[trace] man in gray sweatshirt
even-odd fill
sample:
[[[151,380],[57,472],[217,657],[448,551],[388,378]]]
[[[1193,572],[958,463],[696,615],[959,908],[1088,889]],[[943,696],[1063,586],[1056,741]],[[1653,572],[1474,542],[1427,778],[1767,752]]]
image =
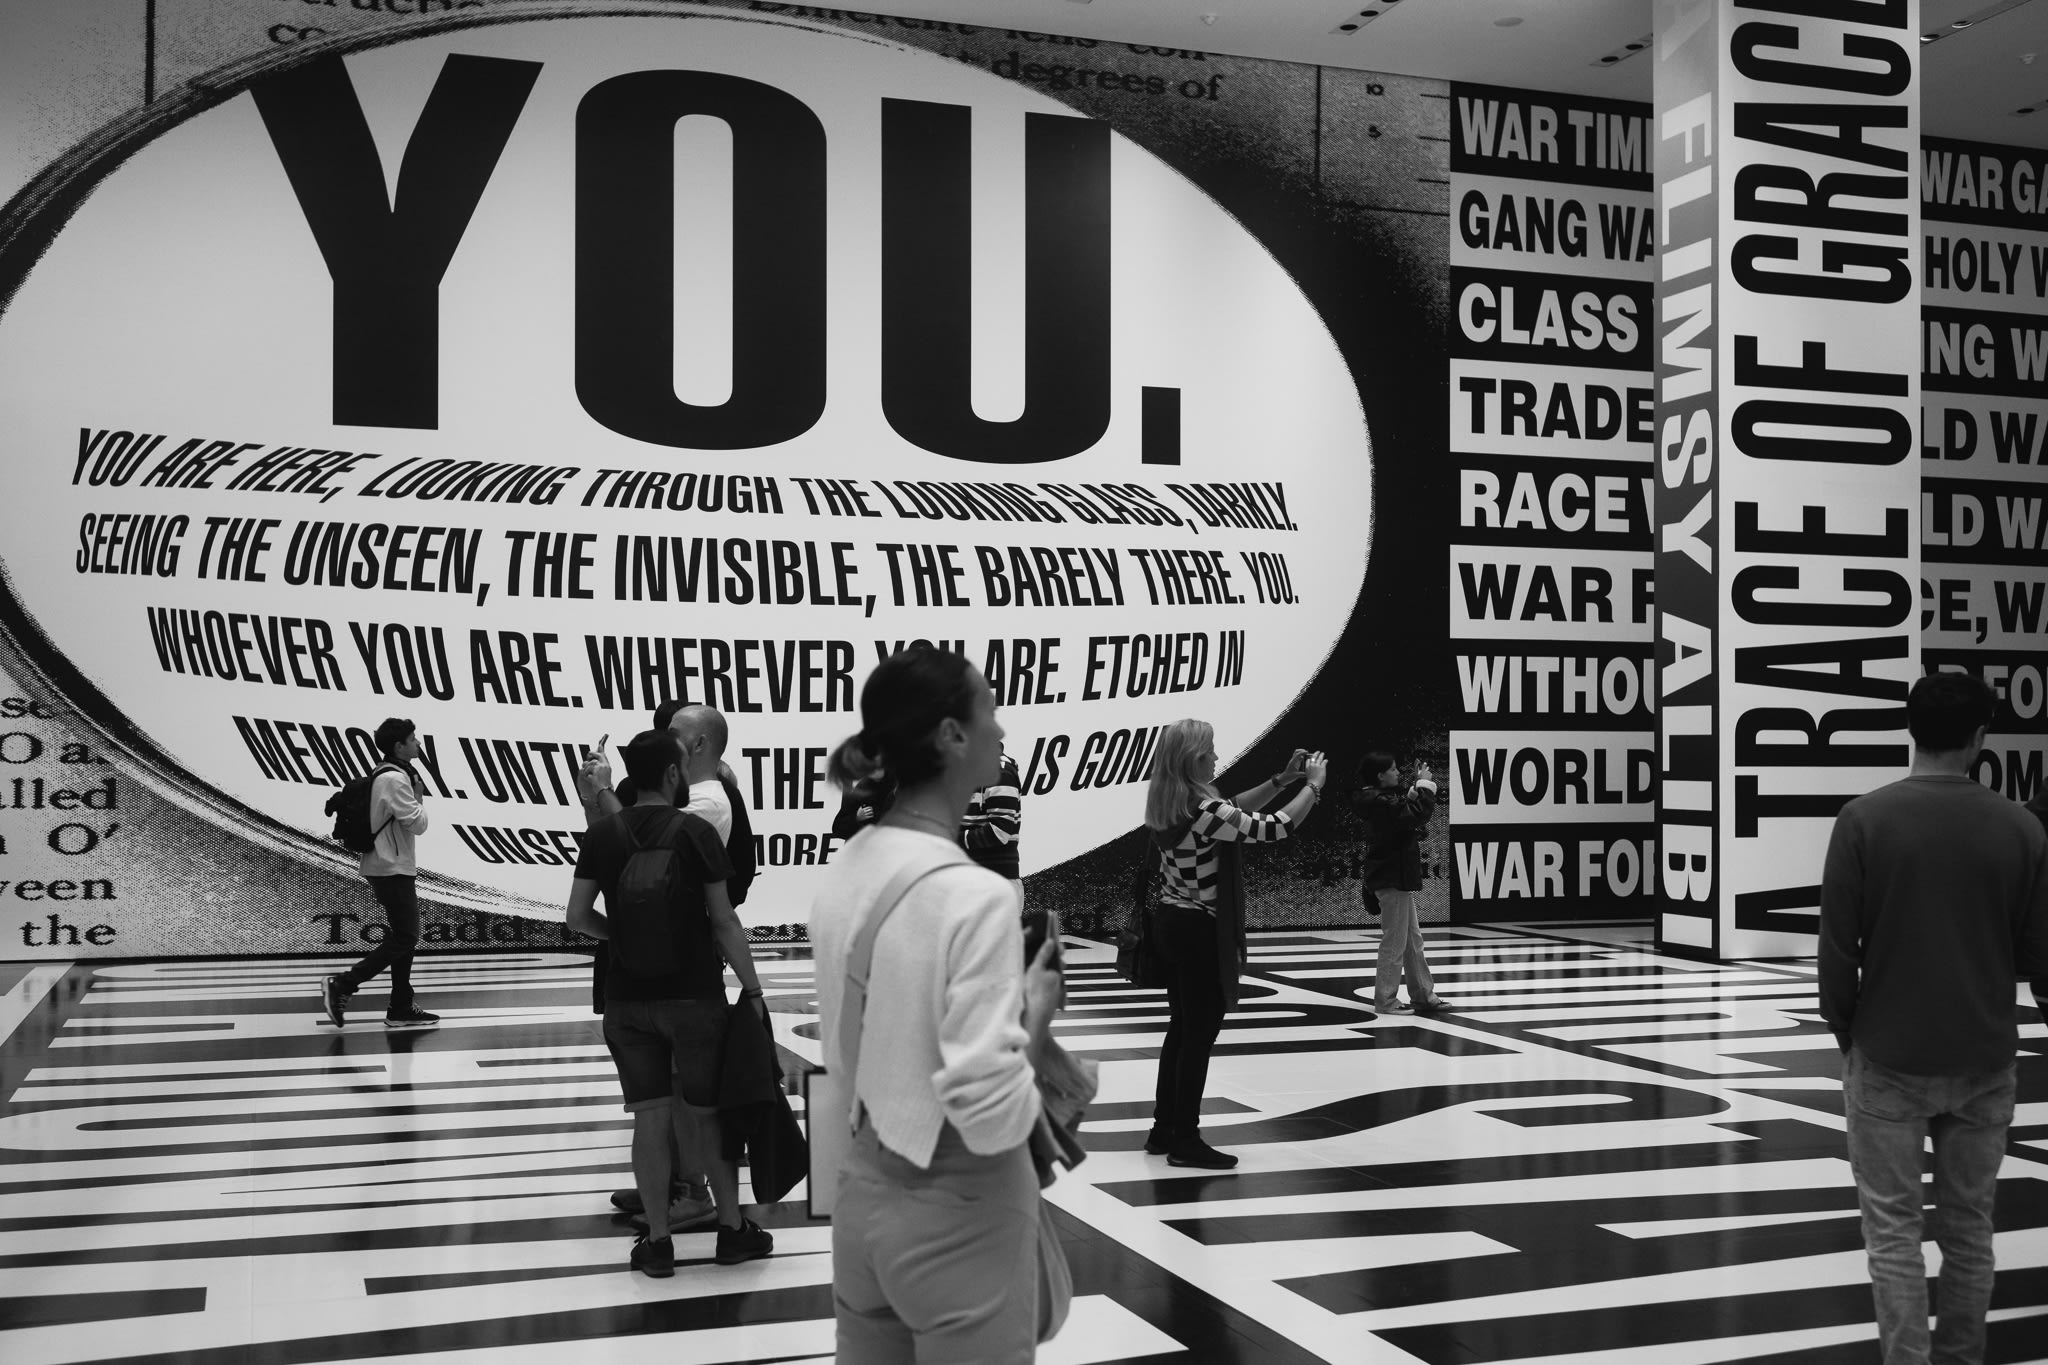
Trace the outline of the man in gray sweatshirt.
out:
[[[423,801],[424,786],[413,767],[423,746],[412,721],[389,717],[377,727],[374,740],[383,759],[372,780],[368,816],[374,844],[360,857],[359,869],[387,916],[387,934],[372,951],[345,972],[323,978],[322,1004],[335,1027],[344,1026],[346,1000],[379,972],[389,969],[391,981],[384,1023],[394,1029],[437,1025],[440,1018],[417,1007],[409,975],[421,928],[416,889],[415,838],[427,828],[428,820]]]
[[[1995,711],[1995,696],[1972,674],[1938,673],[1917,680],[1906,711],[1915,748],[1911,775],[1850,802],[1840,811],[1827,854],[1821,896],[1819,986],[1822,1014],[1842,1045],[1848,1148],[1857,1186],[1881,1343],[1887,1363],[1982,1361],[1993,1274],[1993,1201],[2016,1096],[2017,978],[2028,977],[2037,1007],[2048,1001],[2048,834],[2026,809],[1981,786],[1968,775]],[[1933,1231],[1943,1256],[1938,1288],[1939,1324],[1931,1336],[1922,1243],[1923,1147],[1933,1142]]]

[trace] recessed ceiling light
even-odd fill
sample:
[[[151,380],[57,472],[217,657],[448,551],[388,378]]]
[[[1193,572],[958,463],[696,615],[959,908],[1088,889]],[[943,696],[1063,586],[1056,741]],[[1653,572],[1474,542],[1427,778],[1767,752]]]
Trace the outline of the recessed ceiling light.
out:
[[[1952,23],[1950,27],[1957,30],[1964,29],[1971,26],[1972,21],[1968,19],[1960,19]]]
[[[1493,21],[1495,27],[1509,28],[1521,25],[1524,21],[1519,17],[1505,17]]]
[[[1649,48],[1654,39],[1654,34],[1645,34],[1628,42],[1608,53],[1597,57],[1590,65],[1605,67],[1611,67],[1629,59]]]

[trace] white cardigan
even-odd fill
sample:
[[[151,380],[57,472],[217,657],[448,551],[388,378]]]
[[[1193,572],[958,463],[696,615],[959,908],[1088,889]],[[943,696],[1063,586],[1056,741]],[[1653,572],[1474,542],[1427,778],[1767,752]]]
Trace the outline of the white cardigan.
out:
[[[944,1124],[951,1122],[970,1151],[989,1156],[1026,1142],[1041,1108],[1021,1020],[1023,960],[1019,908],[1012,883],[969,860],[959,847],[935,834],[877,824],[858,833],[832,861],[810,917],[825,1066],[844,1074],[837,1034],[848,954],[876,899],[898,871],[915,862],[943,869],[919,881],[883,926],[876,942],[862,1027],[855,1116],[865,1109],[883,1145],[920,1167],[928,1167]]]

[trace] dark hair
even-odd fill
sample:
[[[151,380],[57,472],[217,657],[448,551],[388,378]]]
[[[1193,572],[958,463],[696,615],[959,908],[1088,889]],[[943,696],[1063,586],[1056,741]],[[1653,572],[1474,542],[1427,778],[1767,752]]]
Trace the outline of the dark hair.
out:
[[[687,704],[679,700],[666,700],[654,709],[650,728],[657,730],[668,730],[675,714]]]
[[[1935,672],[1922,677],[1913,684],[1907,702],[1908,728],[1918,749],[1928,752],[1952,752],[1966,747],[1978,729],[1989,725],[1996,713],[1996,697],[1989,685],[1973,673]]]
[[[924,783],[944,770],[932,736],[944,719],[970,720],[978,693],[985,692],[987,684],[965,657],[922,644],[890,656],[868,676],[861,693],[862,731],[842,742],[830,757],[828,775],[844,791],[861,782],[885,781],[898,788]]]
[[[1362,784],[1369,788],[1378,786],[1380,776],[1391,766],[1396,766],[1398,762],[1397,756],[1389,751],[1377,749],[1366,752],[1361,760],[1357,771]]]
[[[667,769],[681,766],[681,748],[675,736],[666,730],[649,730],[636,735],[622,750],[628,776],[639,792],[646,793],[657,790]]]
[[[380,754],[387,756],[401,743],[415,733],[417,727],[409,720],[393,717],[383,720],[374,733],[374,742]]]

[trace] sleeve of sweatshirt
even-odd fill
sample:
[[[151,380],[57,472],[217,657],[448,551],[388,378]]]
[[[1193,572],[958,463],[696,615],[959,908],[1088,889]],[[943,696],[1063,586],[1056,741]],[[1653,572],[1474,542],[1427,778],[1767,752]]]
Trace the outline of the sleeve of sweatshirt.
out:
[[[377,782],[386,810],[386,817],[416,837],[428,828],[428,819],[424,804],[414,789],[411,776],[401,771],[382,774]]]
[[[1863,886],[1861,831],[1853,810],[1845,808],[1835,823],[1823,867],[1818,948],[1818,981],[1820,1008],[1824,1018],[1844,1052],[1849,1048],[1859,992]]]
[[[1022,1025],[1022,947],[1008,885],[988,873],[976,876],[971,894],[965,888],[966,877],[954,871],[927,880],[944,884],[946,895],[972,899],[973,912],[959,924],[947,947],[947,976],[938,1042],[942,1066],[932,1079],[941,1106],[971,1152],[988,1155],[1014,1148],[1029,1138],[1041,1105],[1027,1053],[1028,1037]]]

